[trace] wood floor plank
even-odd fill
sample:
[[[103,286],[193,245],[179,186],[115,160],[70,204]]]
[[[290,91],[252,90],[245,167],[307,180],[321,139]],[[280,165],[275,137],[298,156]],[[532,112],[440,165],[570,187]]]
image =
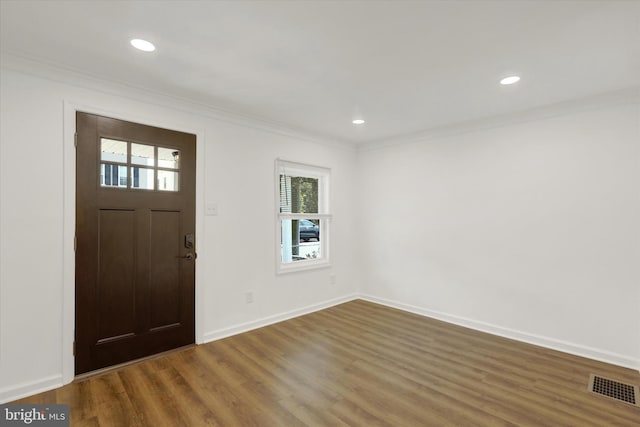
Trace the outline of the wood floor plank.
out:
[[[211,354],[211,348],[219,349],[224,343],[217,342],[210,345],[208,351],[197,351],[203,348],[196,349],[192,352],[192,357],[188,359],[188,365],[179,364],[175,367],[191,365],[192,369],[181,369],[181,375],[207,405],[214,415],[216,422],[222,426],[235,425],[249,426],[258,425],[264,420],[251,404],[253,400],[260,401],[258,397],[251,395],[248,400],[243,394],[242,385],[249,380],[238,381],[236,377],[228,374],[238,369],[234,364],[224,364]]]
[[[74,387],[62,387],[56,391],[55,403],[65,403],[69,404],[71,423],[75,424],[85,420],[89,420],[95,418],[95,421],[98,422],[96,405],[94,399],[94,395],[93,391],[95,388],[92,382],[88,381],[79,383]]]
[[[221,425],[215,420],[215,416],[198,394],[192,389],[181,375],[178,370],[172,368],[155,371],[153,375],[157,378],[157,381],[165,385],[165,389],[172,401],[179,417],[183,420],[186,425],[219,426]]]
[[[129,397],[136,414],[143,425],[168,426],[186,426],[187,424],[177,414],[174,407],[174,403],[170,398],[165,387],[160,386],[152,375],[149,362],[140,364],[127,367],[122,370],[118,374]]]
[[[76,392],[90,396],[93,411],[90,413],[94,416],[88,419],[82,408],[82,399],[75,399],[69,395],[65,395],[63,389],[58,393],[57,398],[59,402],[72,402],[72,406],[70,406],[71,420],[71,424],[77,424],[76,420],[89,420],[94,418],[99,425],[115,425],[140,426],[140,421],[118,376],[115,375],[111,376],[106,375],[83,382]],[[66,391],[73,391],[71,388]]]
[[[593,373],[633,384],[640,384],[640,374],[636,371],[491,335],[365,301],[357,300],[259,329],[137,363],[15,402],[20,403],[66,403],[70,405],[72,426],[261,426],[475,426],[640,426],[640,408],[587,392],[588,375]]]

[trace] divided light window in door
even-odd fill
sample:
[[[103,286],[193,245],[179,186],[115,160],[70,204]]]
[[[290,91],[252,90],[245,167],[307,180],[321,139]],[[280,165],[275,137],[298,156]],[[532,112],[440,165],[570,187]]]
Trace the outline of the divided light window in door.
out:
[[[173,148],[142,144],[106,138],[101,138],[101,150],[100,185],[104,187],[175,192],[179,191],[180,161],[180,150]]]

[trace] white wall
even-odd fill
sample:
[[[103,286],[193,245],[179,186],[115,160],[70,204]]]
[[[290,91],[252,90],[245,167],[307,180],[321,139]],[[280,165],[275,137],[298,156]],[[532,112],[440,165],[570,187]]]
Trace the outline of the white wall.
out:
[[[73,363],[71,348],[73,329],[73,252],[69,245],[73,237],[74,157],[73,146],[74,108],[198,134],[198,195],[197,339],[203,342],[352,298],[358,283],[355,265],[354,203],[352,199],[356,151],[330,143],[319,144],[252,125],[220,120],[219,114],[173,100],[52,70],[52,79],[37,76],[43,71],[25,72],[21,69],[34,67],[17,61],[2,69],[0,76],[0,361],[0,402],[59,385],[72,377]],[[332,168],[333,243],[331,268],[279,276],[275,274],[274,160],[278,157]],[[219,216],[203,216],[206,203],[218,203]],[[246,305],[244,292],[254,291],[254,302]],[[330,274],[336,274],[337,284],[330,284]]]
[[[373,300],[468,326],[640,369],[640,117],[637,99],[630,104],[597,106],[552,117],[434,138],[430,140],[361,152],[360,173],[363,266],[362,291]]]

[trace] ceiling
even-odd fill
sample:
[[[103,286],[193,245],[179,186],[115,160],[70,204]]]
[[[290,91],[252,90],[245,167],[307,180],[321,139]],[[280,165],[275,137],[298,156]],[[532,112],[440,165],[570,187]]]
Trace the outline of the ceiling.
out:
[[[385,140],[437,128],[640,86],[640,1],[199,1],[0,1],[0,47],[3,52],[59,65],[105,79],[185,99],[241,115],[262,119],[316,136],[360,144]],[[143,53],[129,46],[131,37],[152,40],[158,49],[152,53]],[[512,86],[500,86],[499,78],[512,74],[521,75],[521,82]],[[365,125],[352,125],[353,117],[366,119]]]

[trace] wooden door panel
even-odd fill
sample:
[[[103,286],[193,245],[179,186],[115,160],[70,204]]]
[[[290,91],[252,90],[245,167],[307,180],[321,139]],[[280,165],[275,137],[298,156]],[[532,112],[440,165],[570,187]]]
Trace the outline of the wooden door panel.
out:
[[[181,323],[180,312],[181,292],[180,274],[181,256],[180,252],[182,237],[180,226],[181,221],[180,212],[162,211],[150,211],[150,265],[149,270],[151,287],[150,288],[150,328],[155,331],[159,328],[176,326]]]
[[[135,332],[136,327],[135,292],[135,267],[134,262],[135,234],[135,212],[131,210],[110,210],[104,209],[99,211],[99,243],[98,262],[97,299],[101,301],[96,312],[97,341],[99,342]]]
[[[82,373],[193,343],[195,338],[195,259],[184,258],[187,253],[195,253],[195,248],[186,248],[184,242],[185,234],[195,234],[195,174],[196,156],[194,135],[78,112],[77,118],[76,236],[77,240],[76,263],[76,373]],[[143,167],[153,171],[150,190],[136,188],[132,167]],[[136,144],[151,146],[155,160],[150,164],[138,166],[140,159],[135,150]],[[160,175],[179,178],[177,191],[168,191],[157,181]],[[106,166],[118,169],[117,178],[106,180]],[[117,150],[123,143],[126,148],[126,156]],[[159,162],[161,152],[170,157]]]

